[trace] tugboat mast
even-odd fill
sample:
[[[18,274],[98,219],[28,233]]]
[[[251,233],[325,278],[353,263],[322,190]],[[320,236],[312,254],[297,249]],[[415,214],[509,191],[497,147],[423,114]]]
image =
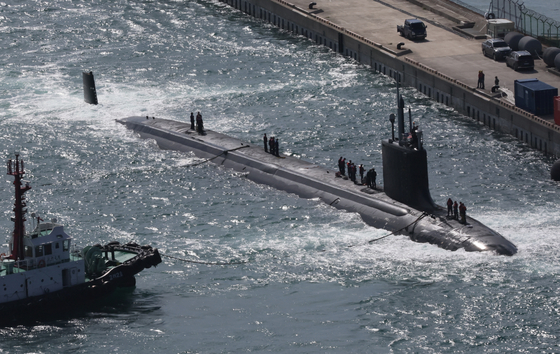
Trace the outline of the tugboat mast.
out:
[[[24,222],[26,221],[25,216],[27,212],[25,198],[24,193],[32,188],[27,183],[23,187],[21,180],[24,174],[25,174],[23,160],[19,161],[19,156],[17,153],[15,161],[9,160],[7,164],[8,175],[14,176],[15,195],[14,212],[15,212],[13,237],[11,254],[9,258],[16,260],[23,260],[25,256],[23,244],[25,229]]]

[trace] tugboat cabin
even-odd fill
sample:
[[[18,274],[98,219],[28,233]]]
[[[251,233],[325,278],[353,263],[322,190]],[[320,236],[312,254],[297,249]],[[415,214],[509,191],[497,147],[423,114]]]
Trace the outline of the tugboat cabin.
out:
[[[24,238],[24,247],[25,257],[24,262],[26,269],[41,268],[47,266],[70,261],[70,250],[71,238],[63,230],[63,226],[52,223],[44,223],[38,225],[35,230]]]

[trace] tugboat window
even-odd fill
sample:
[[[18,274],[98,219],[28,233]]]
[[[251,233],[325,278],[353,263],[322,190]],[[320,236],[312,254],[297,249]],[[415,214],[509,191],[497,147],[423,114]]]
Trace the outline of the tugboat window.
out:
[[[45,255],[51,255],[52,253],[52,244],[50,243],[44,245],[44,249]]]
[[[25,257],[31,257],[33,256],[32,247],[26,246],[25,247]]]
[[[63,244],[63,251],[67,251],[69,250],[70,240],[65,240]]]
[[[59,242],[56,242],[55,245],[55,249],[59,249],[60,247],[60,246]]]
[[[43,250],[43,246],[41,245],[35,247],[35,257],[39,257],[44,255]]]

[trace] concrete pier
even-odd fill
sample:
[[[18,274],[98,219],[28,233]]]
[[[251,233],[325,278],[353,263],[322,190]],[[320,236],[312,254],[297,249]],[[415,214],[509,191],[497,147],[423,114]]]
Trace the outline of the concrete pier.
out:
[[[316,1],[316,5],[309,9],[310,0],[223,0],[228,4],[250,15],[271,23],[281,28],[306,37],[339,53],[371,67],[376,71],[398,79],[402,85],[413,87],[426,95],[495,130],[512,135],[546,154],[560,156],[560,126],[555,125],[552,116],[539,117],[514,106],[514,79],[536,78],[560,89],[560,77],[541,60],[536,60],[534,71],[517,72],[507,67],[504,61],[497,62],[482,55],[481,44],[485,38],[486,22],[482,16],[446,0],[334,0]],[[408,18],[420,18],[429,26],[427,40],[415,42],[401,37],[395,29]],[[476,89],[479,69],[485,72],[485,89]],[[499,78],[501,88],[506,90],[497,94],[490,92],[495,76]]]

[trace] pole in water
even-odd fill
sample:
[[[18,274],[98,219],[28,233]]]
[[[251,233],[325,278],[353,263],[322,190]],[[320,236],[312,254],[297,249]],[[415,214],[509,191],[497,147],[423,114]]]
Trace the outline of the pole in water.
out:
[[[93,73],[90,71],[88,72],[83,72],[83,79],[84,95],[84,99],[86,103],[94,104],[98,104],[98,102],[95,85]]]

